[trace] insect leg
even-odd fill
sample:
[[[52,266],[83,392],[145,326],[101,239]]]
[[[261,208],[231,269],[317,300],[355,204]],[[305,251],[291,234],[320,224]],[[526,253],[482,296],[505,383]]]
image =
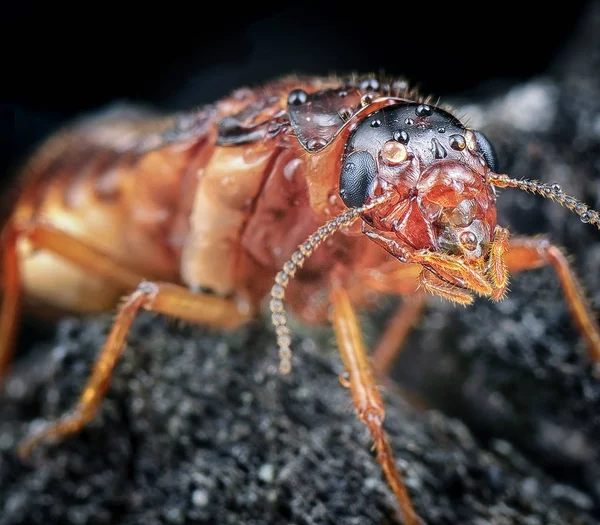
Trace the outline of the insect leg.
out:
[[[365,289],[376,290],[381,293],[403,296],[403,301],[389,319],[383,334],[371,355],[371,363],[376,377],[381,380],[386,380],[391,367],[402,351],[403,345],[411,330],[421,317],[426,304],[426,295],[418,290],[419,276],[422,271],[422,266],[414,264],[404,264],[392,259],[391,264],[385,263],[375,269],[370,269],[359,275],[356,281],[349,290],[350,297],[361,295],[357,292]]]
[[[508,252],[506,254],[506,264],[509,271],[514,272],[550,265],[555,269],[572,316],[587,345],[590,356],[593,360],[600,363],[600,329],[579,282],[564,253],[556,246],[546,239],[542,238],[535,238],[521,237],[510,240]]]
[[[240,313],[233,301],[206,295],[195,294],[182,287],[165,283],[155,284],[144,282],[141,275],[116,262],[107,254],[50,225],[37,222],[21,226],[12,224],[5,228],[3,240],[5,295],[0,321],[2,330],[0,342],[6,346],[0,347],[0,358],[7,362],[10,355],[12,337],[9,330],[14,330],[17,308],[20,297],[20,280],[16,247],[19,240],[26,239],[36,248],[54,253],[86,269],[91,273],[108,279],[124,289],[136,290],[123,304],[104,347],[99,356],[91,376],[74,410],[63,418],[25,439],[18,451],[23,456],[27,456],[37,444],[47,440],[58,439],[81,429],[93,417],[102,398],[107,390],[112,372],[120,354],[129,328],[137,312],[143,308],[194,322],[204,323],[220,327],[232,327],[247,320],[248,316]]]
[[[14,350],[15,339],[22,295],[22,284],[18,266],[17,243],[19,235],[17,230],[12,223],[8,223],[3,231],[0,246],[2,253],[3,264],[2,268],[3,292],[3,297],[0,314],[0,380],[3,378],[11,360]]]
[[[384,406],[376,383],[374,379],[363,343],[356,314],[352,306],[347,292],[340,283],[333,281],[330,292],[333,308],[333,324],[342,358],[346,369],[349,375],[349,386],[353,401],[359,418],[367,427],[374,441],[378,461],[383,469],[387,480],[399,503],[406,525],[417,525],[420,521],[413,507],[409,496],[396,465],[391,447],[383,427],[384,413]]]
[[[13,354],[21,300],[22,277],[19,265],[18,246],[20,241],[25,240],[29,241],[32,247],[54,253],[86,269],[91,273],[107,278],[124,289],[134,289],[142,279],[141,276],[129,270],[123,265],[116,264],[109,255],[91,247],[49,224],[34,222],[22,226],[10,221],[5,227],[2,234],[3,280],[4,295],[0,315],[0,379],[4,376]]]
[[[18,453],[22,457],[27,457],[36,446],[44,442],[57,441],[70,434],[80,431],[94,416],[108,388],[113,371],[125,344],[127,334],[138,312],[143,309],[167,315],[192,322],[208,324],[212,326],[231,328],[247,321],[249,316],[240,312],[233,301],[213,296],[196,294],[183,287],[169,283],[151,282],[140,282],[135,291],[122,304],[106,342],[96,361],[93,371],[75,407],[60,419],[26,437],[19,445]]]
[[[414,295],[406,297],[390,318],[387,323],[385,330],[372,353],[371,360],[373,371],[378,378],[387,377],[393,364],[402,352],[405,341],[413,328],[419,320],[424,312],[426,301],[426,296],[422,293],[418,293]]]

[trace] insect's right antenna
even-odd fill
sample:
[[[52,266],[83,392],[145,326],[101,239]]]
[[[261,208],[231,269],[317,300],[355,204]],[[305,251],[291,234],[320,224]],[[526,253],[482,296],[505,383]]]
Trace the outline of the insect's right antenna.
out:
[[[290,280],[312,254],[314,250],[340,228],[351,225],[361,214],[374,208],[387,200],[390,196],[386,194],[361,207],[352,209],[329,221],[320,227],[303,242],[284,265],[282,269],[275,277],[275,283],[271,290],[270,306],[272,322],[276,328],[277,342],[279,347],[280,369],[281,374],[288,374],[291,370],[291,339],[290,330],[287,324],[286,312],[283,303],[287,286]]]
[[[560,185],[556,184],[546,184],[533,180],[517,180],[503,174],[490,174],[490,182],[495,186],[502,188],[511,187],[534,193],[553,200],[566,207],[578,215],[582,222],[594,224],[600,230],[600,213],[590,208],[589,206],[575,198],[564,193]]]

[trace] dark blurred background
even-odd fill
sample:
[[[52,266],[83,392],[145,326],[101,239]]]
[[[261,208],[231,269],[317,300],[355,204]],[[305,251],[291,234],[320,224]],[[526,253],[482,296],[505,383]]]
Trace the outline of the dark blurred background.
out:
[[[406,77],[429,93],[444,96],[476,90],[500,89],[543,72],[575,30],[588,2],[576,1],[561,3],[560,9],[544,8],[528,11],[522,1],[485,2],[485,10],[477,4],[450,1],[436,7],[417,2],[359,2],[355,5],[320,2],[294,3],[290,8],[274,2],[211,5],[178,2],[146,3],[136,11],[126,4],[85,2],[73,5],[26,0],[2,5],[0,13],[0,51],[2,58],[0,89],[0,173],[5,180],[37,141],[59,124],[80,113],[94,110],[117,99],[153,104],[168,110],[207,103],[241,86],[250,85],[291,72],[320,74],[355,71],[362,72],[381,71]]]

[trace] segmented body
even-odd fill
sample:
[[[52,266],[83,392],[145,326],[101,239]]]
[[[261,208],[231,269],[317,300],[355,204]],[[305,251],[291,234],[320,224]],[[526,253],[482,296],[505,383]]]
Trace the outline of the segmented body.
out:
[[[242,89],[213,105],[166,118],[138,108],[116,107],[93,118],[80,121],[51,138],[25,167],[24,189],[13,211],[17,224],[42,219],[136,269],[148,279],[163,280],[236,298],[253,309],[270,289],[274,276],[296,247],[322,223],[346,209],[338,193],[344,140],[340,138],[342,127],[352,128],[351,117],[373,101],[373,88],[357,80],[289,77],[255,89]],[[87,312],[111,308],[124,291],[51,253],[32,253],[22,244],[24,287],[29,297],[68,310]],[[330,239],[308,263],[290,288],[289,307],[306,322],[323,321],[327,304],[326,277],[337,261],[356,279],[392,258],[354,228]],[[300,89],[307,93],[328,90],[320,106],[308,107],[306,115],[287,112],[290,93]],[[408,97],[405,84],[383,87],[387,95]],[[358,305],[368,301],[358,286],[353,298]],[[321,119],[319,131],[311,130],[311,118]],[[332,121],[327,135],[323,135],[323,118]]]

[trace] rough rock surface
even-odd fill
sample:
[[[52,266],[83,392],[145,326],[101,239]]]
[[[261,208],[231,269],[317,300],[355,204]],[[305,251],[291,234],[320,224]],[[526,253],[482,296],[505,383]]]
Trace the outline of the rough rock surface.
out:
[[[56,418],[73,404],[110,325],[111,315],[86,320],[64,319],[49,340],[22,350],[0,400],[0,525],[63,523],[76,524],[198,523],[239,524],[397,524],[394,502],[371,451],[367,433],[353,415],[348,394],[336,379],[341,367],[330,330],[309,330],[296,326],[294,372],[285,378],[277,374],[274,338],[266,323],[258,323],[226,335],[195,327],[179,328],[145,313],[138,319],[98,417],[82,433],[54,447],[40,449],[29,466],[22,464],[14,454],[15,442],[43,418]],[[573,324],[552,269],[546,268],[513,276],[509,297],[497,305],[482,300],[466,310],[435,301],[413,333],[393,375],[424,397],[435,410],[412,409],[392,388],[386,390],[387,412],[386,427],[417,510],[427,524],[585,525],[600,523],[600,385]],[[600,48],[594,43],[600,27],[600,10],[594,10],[565,54],[546,75],[512,90],[458,101],[496,144],[504,171],[513,175],[560,183],[565,190],[600,208]],[[499,200],[501,221],[516,233],[544,233],[571,253],[595,310],[600,312],[600,233],[554,203],[513,190],[502,190]],[[373,341],[391,307],[390,303],[378,314],[363,317],[368,338]],[[443,414],[458,415],[466,424]]]
[[[2,499],[1,524],[83,523],[96,524],[112,523],[329,524],[397,523],[393,500],[370,450],[368,435],[352,413],[348,395],[336,379],[341,367],[334,351],[325,352],[329,335],[298,341],[294,373],[289,377],[278,376],[273,335],[258,324],[224,336],[197,328],[177,329],[147,314],[139,318],[98,418],[80,434],[53,448],[40,449],[29,466],[21,465],[13,453],[14,441],[41,417],[54,417],[66,411],[83,383],[95,351],[109,329],[110,316],[90,321],[65,320],[60,324],[55,341],[38,347],[17,365],[1,408],[0,492]],[[595,524],[591,496],[543,473],[505,441],[498,440],[483,448],[464,425],[435,411],[420,413],[407,407],[398,396],[389,394],[387,428],[416,505],[426,524]]]

